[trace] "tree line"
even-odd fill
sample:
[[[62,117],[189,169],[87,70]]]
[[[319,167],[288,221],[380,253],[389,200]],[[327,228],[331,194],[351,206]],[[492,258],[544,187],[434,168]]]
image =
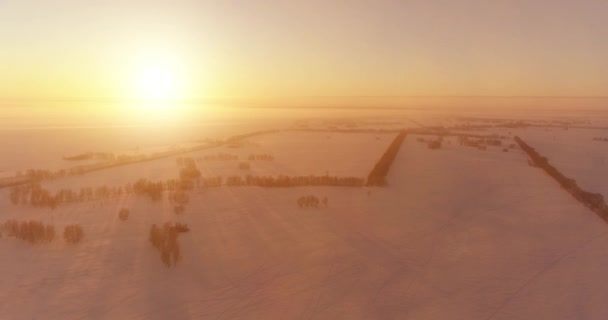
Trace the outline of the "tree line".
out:
[[[281,175],[276,177],[274,176],[258,176],[248,175],[244,177],[235,175],[227,177],[225,184],[227,186],[249,186],[272,187],[285,187],[308,186],[336,186],[359,187],[365,185],[365,180],[357,177],[343,177],[324,175],[319,176],[315,175],[301,176],[291,176]]]
[[[162,192],[166,190],[180,190],[182,185],[180,180],[175,179],[171,179],[164,181],[151,181],[147,179],[139,179],[135,183],[122,186],[100,186],[95,188],[89,187],[83,187],[79,189],[68,189],[64,188],[53,192],[37,183],[15,186],[11,189],[8,195],[10,202],[14,205],[29,205],[37,207],[46,207],[55,208],[60,205],[91,201],[107,200],[119,197],[126,194],[134,194],[146,196],[153,200],[160,200],[162,197]]]
[[[401,131],[396,137],[389,146],[388,148],[376,164],[368,176],[367,182],[367,186],[382,186],[386,185],[386,177],[391,166],[395,158],[399,151],[401,145],[407,134],[405,131]]]
[[[493,138],[487,138],[471,139],[466,136],[459,136],[458,141],[459,145],[477,148],[481,150],[485,150],[487,145],[488,146],[500,147],[503,145],[502,140]],[[511,148],[515,146],[510,146]]]
[[[129,183],[124,186],[115,186],[83,187],[79,189],[59,189],[54,192],[37,183],[33,183],[11,187],[8,197],[12,205],[30,205],[36,207],[46,207],[54,209],[62,205],[93,201],[103,201],[133,194],[146,197],[154,201],[161,200],[165,191],[170,191],[169,200],[178,204],[184,205],[187,201],[182,193],[172,198],[171,192],[192,190],[198,188],[210,188],[226,186],[288,187],[309,186],[327,186],[360,187],[365,185],[365,180],[357,177],[344,177],[324,175],[292,176],[281,175],[277,176],[255,176],[251,175],[243,176],[233,175],[225,179],[221,176],[201,177],[189,179],[171,179],[154,181],[142,178],[133,183]]]
[[[274,160],[274,156],[273,155],[262,153],[264,154],[251,154],[248,156],[248,160],[252,161],[256,160],[265,161],[272,161]]]
[[[1,226],[0,231],[4,231],[7,235],[27,242],[31,244],[36,244],[49,243],[53,241],[56,234],[54,225],[42,223],[43,222],[30,220],[26,221],[19,221],[12,219],[7,221]],[[80,225],[75,224],[65,226],[63,235],[64,239],[67,243],[78,243],[84,238],[84,230]]]
[[[533,148],[526,143],[520,138],[517,135],[514,139],[521,149],[528,154],[533,165],[540,168],[553,178],[568,192],[577,200],[589,208],[597,214],[608,223],[608,207],[606,204],[602,195],[598,193],[594,193],[586,191],[580,188],[575,180],[567,177],[549,163],[548,159],[542,156]]]
[[[55,236],[55,228],[53,225],[47,224],[37,221],[25,221],[9,220],[4,223],[3,228],[4,232],[6,232],[8,236],[12,236],[16,238],[33,244],[48,243],[52,242]]]
[[[235,161],[239,160],[239,156],[237,155],[225,153],[218,153],[216,154],[211,154],[202,156],[198,158],[198,160],[211,161]]]
[[[84,187],[76,190],[66,189],[61,189],[53,192],[43,187],[37,183],[31,183],[31,184],[16,186],[11,189],[9,193],[9,199],[13,205],[31,205],[37,207],[46,207],[55,208],[60,205],[64,204],[98,200],[103,200],[121,196],[124,193],[130,193],[130,184],[129,188],[101,186],[96,188]]]
[[[64,155],[63,160],[70,161],[78,161],[95,159],[96,160],[115,160],[116,156],[115,155],[111,153],[95,152],[86,152],[88,153],[84,153],[71,156],[65,156]]]

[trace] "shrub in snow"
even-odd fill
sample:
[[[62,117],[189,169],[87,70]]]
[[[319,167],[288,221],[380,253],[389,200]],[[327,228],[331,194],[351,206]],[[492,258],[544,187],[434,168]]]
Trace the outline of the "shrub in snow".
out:
[[[184,224],[176,223],[175,226],[176,231],[180,233],[182,233],[190,231],[190,230],[186,224]]]
[[[319,206],[319,202],[320,202],[318,197],[311,195],[307,196],[303,196],[299,198],[298,197],[297,203],[299,207],[312,207],[316,208]]]
[[[428,148],[431,149],[440,149],[441,147],[442,142],[439,140],[435,140],[433,141],[429,141],[428,144]]]
[[[189,202],[189,198],[188,194],[185,191],[179,190],[177,191],[176,191],[169,193],[169,200],[175,203],[180,204],[186,204]]]
[[[166,222],[161,228],[155,224],[150,227],[149,239],[151,243],[160,253],[161,260],[168,268],[176,264],[181,258],[181,252],[177,238],[179,233],[190,231],[187,225],[178,223],[174,225]]]
[[[180,171],[180,177],[182,180],[191,179],[195,179],[200,178],[201,174],[200,170],[198,170],[198,169],[195,162],[192,158],[183,158],[182,163],[182,167]]]
[[[125,221],[128,219],[130,212],[127,208],[122,208],[119,212],[119,216],[120,220]]]
[[[195,167],[185,167],[180,170],[180,177],[182,180],[191,179],[195,179],[200,178],[201,174],[200,170],[199,170]]]
[[[250,163],[246,162],[242,162],[240,163],[239,164],[239,169],[244,170],[250,170],[251,166],[250,167]]]
[[[183,213],[185,209],[183,205],[178,205],[174,207],[174,213],[179,215]]]
[[[75,224],[73,225],[69,225],[64,228],[64,231],[63,235],[66,242],[74,244],[80,242],[84,236],[84,232],[82,227],[79,225]]]

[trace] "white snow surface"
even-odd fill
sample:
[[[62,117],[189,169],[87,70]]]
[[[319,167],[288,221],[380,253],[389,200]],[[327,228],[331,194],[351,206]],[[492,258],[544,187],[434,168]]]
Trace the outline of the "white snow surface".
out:
[[[608,281],[604,280],[608,257],[608,229],[604,221],[575,200],[542,171],[527,164],[525,154],[518,150],[503,152],[497,147],[484,151],[458,146],[452,138],[440,150],[431,150],[408,135],[389,173],[387,188],[349,188],[313,187],[292,188],[224,187],[193,192],[185,213],[177,216],[166,198],[157,203],[134,195],[106,202],[90,202],[60,207],[56,210],[10,206],[6,190],[0,190],[0,221],[34,219],[54,224],[59,231],[67,224],[80,223],[86,236],[80,244],[68,245],[58,236],[52,244],[32,245],[5,236],[0,239],[0,319],[434,319],[608,319]],[[365,175],[393,137],[386,134],[378,144],[375,135],[354,135],[338,139],[338,134],[319,133],[316,142],[298,132],[286,136],[262,136],[251,139],[276,157],[277,172],[309,174],[315,167],[332,173]],[[155,167],[148,162],[51,182],[87,187],[93,181],[110,185],[121,179],[133,181],[141,177],[163,177],[164,170],[174,175],[177,169],[174,158]],[[186,222],[192,231],[178,236],[183,257],[174,268],[166,268],[148,240],[149,226],[166,222]],[[302,209],[295,204],[298,197],[311,194],[330,199],[328,208]],[[130,220],[123,222],[116,215],[121,207],[131,208]],[[529,142],[541,152],[543,147]]]
[[[92,172],[82,176],[72,176],[61,179],[47,181],[42,184],[52,190],[77,186],[91,187],[108,186],[124,186],[142,177],[154,181],[173,179],[178,178],[180,168],[176,160],[181,157],[190,157],[194,159],[203,177],[226,176],[273,176],[286,175],[293,176],[326,175],[345,177],[349,176],[365,178],[397,134],[305,132],[287,131],[273,134],[266,134],[250,138],[242,147],[234,148],[224,146],[133,164],[126,165]],[[237,155],[239,160],[202,160],[206,156],[213,156],[219,154]],[[252,155],[266,154],[272,156],[275,160],[247,160]],[[240,162],[248,162],[251,167],[250,171],[239,169]]]

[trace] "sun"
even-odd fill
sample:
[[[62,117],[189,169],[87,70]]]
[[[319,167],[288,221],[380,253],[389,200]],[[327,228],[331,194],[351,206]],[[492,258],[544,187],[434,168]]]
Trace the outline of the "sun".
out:
[[[124,81],[123,96],[127,102],[123,107],[123,112],[135,120],[158,124],[186,120],[190,106],[188,101],[192,98],[192,92],[196,92],[193,88],[198,78],[191,72],[196,69],[197,64],[185,53],[176,46],[152,47],[147,46],[135,51],[125,63],[122,72]]]
[[[168,65],[160,63],[145,66],[139,72],[136,84],[137,88],[136,89],[137,98],[146,101],[167,101],[179,98],[177,80],[175,72]]]
[[[129,95],[133,100],[137,102],[138,109],[144,109],[150,111],[161,111],[166,112],[173,108],[175,102],[184,99],[184,88],[185,82],[183,62],[175,56],[163,51],[158,52],[147,52],[141,53],[134,58],[131,64],[131,70]]]

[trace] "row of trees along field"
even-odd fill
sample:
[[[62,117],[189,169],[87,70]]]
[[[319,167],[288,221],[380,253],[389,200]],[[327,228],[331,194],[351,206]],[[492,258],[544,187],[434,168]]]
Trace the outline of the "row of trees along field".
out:
[[[87,153],[70,157],[64,157],[65,160],[85,160],[94,157],[104,160],[104,162],[53,171],[44,169],[30,169],[23,171],[16,172],[16,177],[26,178],[34,180],[40,180],[58,178],[73,175],[77,175],[98,169],[101,169],[124,164],[153,159],[170,155],[173,152],[167,152],[151,155],[130,155],[122,154],[118,155],[103,153]],[[278,130],[263,130],[241,135],[234,136],[227,139],[224,143],[229,146],[242,142],[246,138],[253,137],[258,135],[281,132]],[[270,155],[252,155],[248,155],[250,160],[270,160],[275,159]],[[238,160],[238,156],[226,154],[221,154],[215,156],[220,160],[227,159]],[[177,151],[181,152],[193,151],[201,148],[195,147]],[[220,142],[207,141],[219,145]],[[212,154],[208,159],[214,158]]]
[[[426,143],[429,149],[435,150],[436,149],[441,149],[441,147],[443,143],[443,137],[441,136],[436,137],[438,138],[433,139],[429,139],[423,138],[421,137],[417,138],[417,142],[422,143]]]
[[[59,178],[71,175],[79,174],[81,172],[79,168],[73,168],[71,169],[63,169],[55,171],[50,170],[38,169],[30,169],[23,171],[19,171],[16,173],[16,177],[20,177],[35,180],[41,180],[46,179]]]
[[[4,231],[7,235],[30,243],[31,244],[47,243],[52,242],[55,236],[55,228],[53,225],[47,224],[37,221],[26,221],[8,220],[3,225],[0,231]]]
[[[319,176],[315,175],[301,176],[289,176],[281,175],[276,177],[272,176],[258,176],[248,175],[243,178],[242,176],[231,176],[227,177],[225,185],[230,186],[249,186],[272,187],[284,187],[307,186],[338,186],[359,187],[364,185],[365,181],[364,179],[356,177],[343,177],[324,175]]]
[[[368,186],[382,186],[386,185],[386,177],[391,166],[396,156],[399,151],[401,145],[408,132],[402,131],[396,137],[382,156],[376,164],[368,176],[367,183]]]
[[[215,154],[210,154],[202,156],[196,158],[190,157],[180,157],[176,158],[178,165],[182,166],[185,161],[193,160],[202,161],[236,161],[240,160],[239,155],[226,153],[219,153]],[[274,156],[270,154],[264,153],[258,154],[249,154],[245,159],[252,161],[270,161],[274,160]]]
[[[238,155],[223,153],[219,153],[217,154],[211,154],[202,156],[198,158],[198,160],[211,161],[234,161],[239,160],[239,156]]]
[[[26,185],[16,186],[11,189],[9,193],[9,198],[12,204],[17,205],[30,205],[40,207],[49,207],[54,208],[62,204],[73,203],[97,200],[103,200],[121,196],[124,193],[131,193],[132,188],[130,185],[126,188],[120,187],[113,187],[103,186],[95,188],[85,187],[76,190],[66,189],[61,189],[53,192],[36,183]]]
[[[248,156],[248,160],[252,161],[256,160],[263,161],[273,161],[275,157],[269,154],[251,154]]]
[[[180,166],[179,179],[170,179],[163,181],[153,181],[142,178],[133,183],[123,186],[101,186],[96,188],[86,187],[74,190],[70,189],[60,189],[53,192],[36,183],[12,187],[8,197],[13,205],[31,205],[37,207],[46,207],[55,208],[60,205],[87,201],[106,200],[119,197],[125,194],[134,194],[148,197],[154,201],[161,200],[165,191],[170,191],[169,199],[180,205],[185,205],[184,194],[174,194],[175,191],[191,190],[197,188],[219,187],[224,185],[229,186],[291,187],[298,186],[339,186],[358,187],[364,185],[365,180],[357,177],[342,177],[325,175],[291,176],[281,175],[277,177],[269,176],[230,176],[224,180],[221,176],[209,177],[202,177],[193,158],[178,158],[178,165]]]
[[[37,169],[28,169],[23,171],[19,171],[16,173],[16,177],[27,178],[33,180],[43,180],[59,178],[70,176],[79,175],[93,170],[106,168],[123,164],[145,160],[149,158],[147,155],[119,155],[111,159],[105,159],[108,161],[78,166],[70,168],[57,170]]]
[[[28,205],[40,207],[47,207],[54,208],[63,204],[102,200],[106,200],[119,197],[125,194],[134,194],[147,196],[153,200],[160,200],[162,196],[163,191],[183,190],[185,185],[184,181],[177,179],[171,179],[164,181],[152,181],[145,179],[139,179],[135,183],[122,186],[100,186],[95,188],[89,187],[83,187],[79,189],[60,189],[54,192],[43,187],[37,183],[22,185],[13,187],[9,193],[9,199],[13,205]]]
[[[567,177],[549,163],[548,159],[542,156],[533,148],[526,143],[520,138],[516,136],[514,139],[521,149],[527,153],[530,158],[531,164],[542,169],[553,178],[567,191],[576,199],[595,212],[603,219],[608,222],[608,208],[601,194],[588,192],[580,188],[575,180]]]
[[[507,137],[491,138],[480,138],[478,139],[474,138],[470,138],[466,136],[459,136],[458,141],[459,145],[481,149],[485,149],[486,146],[497,147],[502,147],[504,143],[500,140]],[[513,150],[516,147],[515,144],[510,144],[508,147]]]
[[[10,202],[14,205],[29,205],[37,207],[44,207],[55,208],[62,205],[90,201],[108,200],[131,194],[145,196],[154,201],[161,200],[164,191],[192,190],[196,188],[208,188],[224,186],[249,186],[272,187],[319,186],[336,186],[359,187],[364,185],[365,180],[357,177],[319,176],[314,175],[304,176],[255,176],[249,175],[245,177],[239,176],[230,176],[225,179],[221,176],[211,177],[203,177],[188,179],[170,179],[163,181],[154,181],[146,179],[139,179],[135,183],[122,186],[115,186],[83,187],[79,189],[59,189],[54,192],[37,183],[16,186],[11,189],[8,195]]]
[[[39,221],[26,221],[8,220],[2,225],[0,225],[0,235],[5,233],[10,237],[14,237],[32,244],[51,243],[55,237],[55,226],[50,224],[45,224]],[[78,243],[84,238],[84,230],[80,225],[74,224],[65,226],[63,235],[64,239],[67,243]]]

